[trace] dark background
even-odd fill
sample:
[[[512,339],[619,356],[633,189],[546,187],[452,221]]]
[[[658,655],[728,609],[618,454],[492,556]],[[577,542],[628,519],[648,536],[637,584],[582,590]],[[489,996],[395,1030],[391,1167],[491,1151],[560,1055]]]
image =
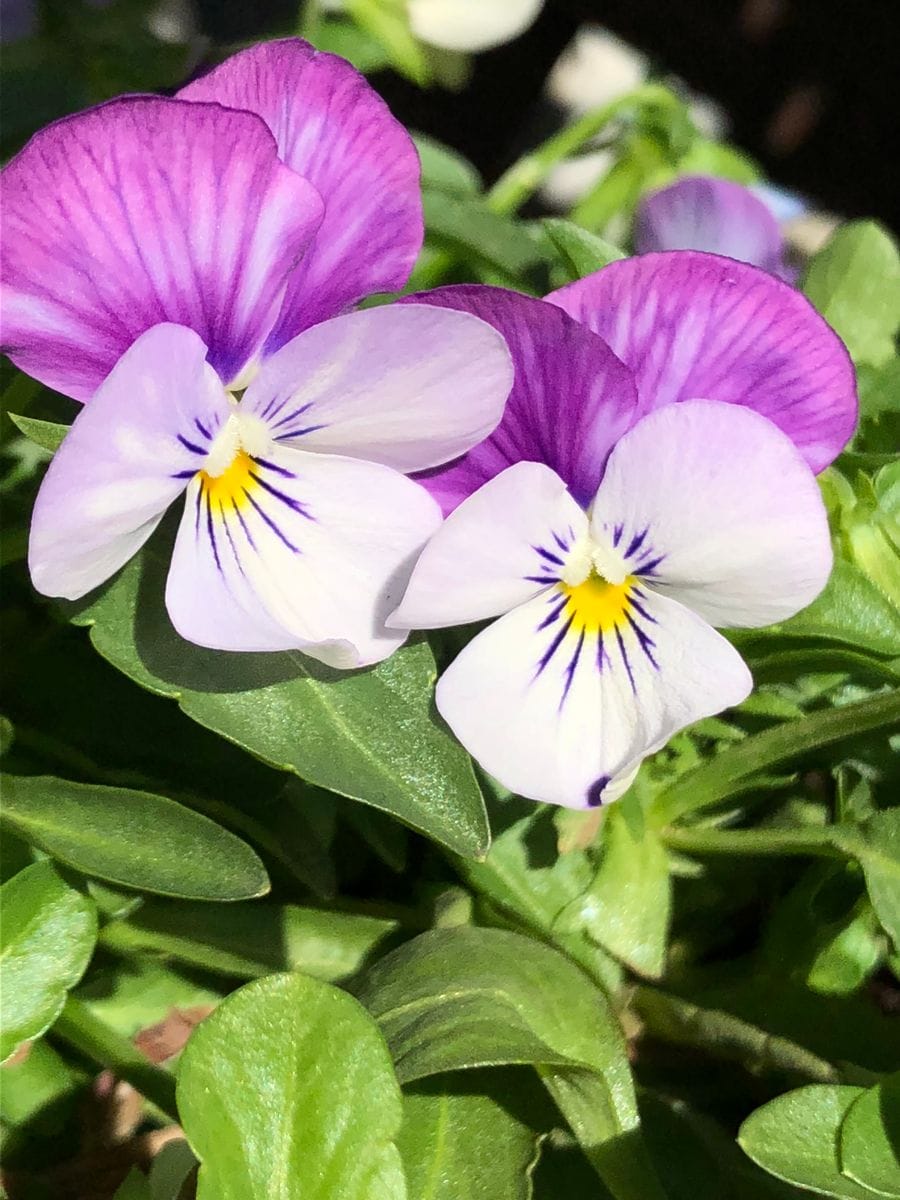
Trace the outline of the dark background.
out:
[[[528,131],[551,132],[553,114],[540,106],[540,93],[549,70],[580,24],[595,20],[651,56],[659,69],[678,74],[694,89],[720,101],[732,121],[730,139],[757,159],[774,182],[806,192],[827,208],[848,216],[874,216],[900,231],[900,109],[897,80],[900,55],[900,0],[548,0],[537,23],[517,41],[477,57],[471,86],[458,95],[437,88],[424,92],[390,72],[372,78],[401,120],[456,147],[476,164],[489,183],[523,147]],[[296,16],[299,0],[198,0],[203,28],[216,42],[231,42],[283,30]]]

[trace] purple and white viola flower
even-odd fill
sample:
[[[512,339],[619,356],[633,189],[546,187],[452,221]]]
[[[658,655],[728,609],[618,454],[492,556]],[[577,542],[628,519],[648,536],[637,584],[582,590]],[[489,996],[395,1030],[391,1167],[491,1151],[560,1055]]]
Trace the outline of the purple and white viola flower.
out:
[[[2,172],[4,235],[0,259],[3,311],[3,348],[22,370],[66,395],[86,402],[135,338],[154,325],[169,321],[195,330],[209,350],[209,360],[227,387],[241,387],[263,359],[314,323],[336,316],[372,293],[402,288],[420,249],[423,234],[418,157],[409,135],[368,83],[348,62],[294,39],[266,43],[237,54],[172,98],[124,97],[56,122],[38,133]]]
[[[492,287],[450,286],[405,298],[401,303],[432,304],[477,314],[504,335],[516,365],[515,382],[501,423],[489,438],[460,459],[421,478],[446,513],[507,466],[523,460],[543,462],[557,472],[583,506],[593,499],[612,446],[641,416],[668,405],[694,399],[715,400],[755,410],[779,426],[817,474],[834,460],[851,437],[858,417],[855,375],[846,347],[801,293],[761,270],[730,259],[700,252],[675,251],[620,260],[539,300]]]
[[[640,762],[686,725],[742,701],[753,687],[750,673],[739,654],[712,626],[755,627],[785,619],[809,603],[824,586],[831,567],[828,523],[815,478],[793,443],[768,420],[747,408],[700,400],[664,407],[644,417],[615,444],[601,482],[588,504],[578,503],[559,475],[541,462],[522,461],[504,470],[458,506],[426,546],[392,624],[403,629],[440,627],[500,617],[471,641],[437,682],[437,707],[458,738],[485,770],[514,792],[535,799],[579,809],[614,799],[628,786]]]
[[[771,273],[789,283],[795,283],[797,270],[785,260],[785,245],[777,219],[767,204],[748,188],[736,182],[709,176],[688,176],[645,196],[639,205],[635,217],[633,237],[637,254],[674,250],[695,250],[713,253],[751,264]]]
[[[28,560],[34,584],[42,593],[76,599],[105,581],[142,547],[172,503],[185,492],[185,503],[166,588],[166,607],[178,633],[199,645],[225,650],[266,651],[296,648],[335,667],[358,667],[382,660],[406,637],[384,624],[401,595],[416,555],[440,521],[439,507],[423,488],[402,474],[455,456],[487,434],[499,419],[513,374],[505,344],[491,327],[467,314],[420,306],[361,311],[313,326],[266,360],[239,402],[226,391],[199,335],[181,325],[159,324],[131,345],[76,420],[48,469],[34,507]]]
[[[383,627],[417,553],[440,517],[433,500],[403,474],[457,457],[490,432],[500,418],[513,373],[501,335],[474,316],[422,306],[345,312],[369,292],[403,285],[422,239],[418,160],[410,139],[362,77],[346,63],[296,40],[260,46],[237,56],[175,98],[127,97],[63,120],[38,133],[3,172],[3,345],[23,371],[86,404],[49,469],[36,502],[29,555],[33,581],[46,594],[77,598],[107,579],[144,544],[168,506],[186,489],[187,505],[168,582],[167,605],[178,632],[201,645],[233,650],[298,648],[337,666],[359,666],[382,659],[404,639]]]

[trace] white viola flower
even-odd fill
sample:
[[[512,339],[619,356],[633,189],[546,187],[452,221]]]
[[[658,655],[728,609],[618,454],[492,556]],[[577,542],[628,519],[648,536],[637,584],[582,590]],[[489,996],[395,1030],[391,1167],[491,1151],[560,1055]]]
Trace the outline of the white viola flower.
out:
[[[402,604],[388,623],[402,629],[435,628],[500,617],[474,638],[439,679],[436,706],[459,739],[484,769],[513,791],[530,798],[575,808],[595,805],[621,794],[641,761],[686,725],[741,702],[752,689],[752,678],[738,651],[712,627],[758,627],[785,619],[811,602],[827,581],[832,559],[826,515],[814,476],[794,444],[766,418],[745,407],[713,401],[689,400],[652,411],[622,436],[610,454],[599,488],[586,509],[576,502],[561,478],[544,463],[522,461],[502,471],[453,510],[418,560]]]
[[[407,0],[411,31],[422,41],[445,50],[472,53],[487,50],[512,40],[528,29],[537,17],[545,0]]]

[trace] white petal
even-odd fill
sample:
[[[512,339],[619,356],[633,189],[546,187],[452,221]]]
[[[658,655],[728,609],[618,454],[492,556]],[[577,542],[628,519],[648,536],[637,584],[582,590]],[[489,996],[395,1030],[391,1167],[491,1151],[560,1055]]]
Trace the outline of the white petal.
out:
[[[76,599],[102,583],[134,555],[154,530],[167,507],[185,489],[187,479],[199,467],[220,424],[227,418],[230,407],[220,380],[206,360],[206,348],[196,333],[179,325],[160,324],[147,331],[127,350],[75,421],[49,467],[35,502],[29,549],[29,567],[35,587],[44,594]]]
[[[597,598],[568,597],[555,587],[515,609],[473,639],[439,680],[436,697],[439,710],[463,745],[484,768],[510,790],[530,798],[571,807],[591,806],[606,799],[610,783],[621,794],[621,777],[686,725],[741,701],[753,686],[748,670],[734,648],[701,619],[676,602],[636,588],[626,608],[613,597],[598,605]]]
[[[386,629],[384,623],[405,588],[415,557],[441,518],[436,504],[419,485],[384,466],[277,447],[265,459],[245,457],[211,486],[197,482],[189,490],[168,580],[166,602],[174,626],[186,638],[201,645],[235,651],[298,649],[335,667],[358,667],[382,660],[401,644],[406,634]]]
[[[501,473],[461,504],[445,521],[423,551],[399,609],[390,618],[389,625],[398,628],[438,628],[482,619],[504,613],[558,580],[566,557],[587,529],[587,518],[556,474],[541,464],[521,461]]]
[[[533,23],[543,4],[543,0],[409,0],[410,25],[413,33],[423,41],[443,49],[465,52],[475,52],[485,50],[511,40],[523,32]]]
[[[266,361],[244,397],[241,408],[264,419],[281,445],[362,458],[408,472],[423,470],[456,458],[484,439],[498,425],[513,382],[512,360],[503,338],[494,328],[471,314],[425,305],[404,304],[360,311],[323,322],[300,334]]]
[[[631,571],[696,611],[716,626],[762,626],[787,618],[811,602],[826,584],[832,560],[827,518],[816,480],[793,443],[764,416],[740,406],[709,401],[687,401],[660,409],[641,420],[614,448],[592,510],[592,532],[599,541],[613,542]]]

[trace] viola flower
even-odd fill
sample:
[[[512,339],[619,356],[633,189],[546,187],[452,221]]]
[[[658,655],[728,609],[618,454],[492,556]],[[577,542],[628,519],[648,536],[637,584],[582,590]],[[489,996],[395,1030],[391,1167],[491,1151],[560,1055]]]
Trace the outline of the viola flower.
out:
[[[593,500],[612,446],[642,415],[671,404],[697,399],[715,400],[751,409],[767,417],[791,439],[815,473],[827,468],[853,435],[857,414],[855,374],[844,344],[802,294],[760,269],[719,256],[689,251],[674,251],[620,260],[553,293],[544,302],[493,287],[451,286],[406,298],[402,303],[433,304],[476,314],[503,333],[516,365],[516,379],[502,420],[492,435],[462,458],[421,478],[447,513],[504,468],[522,460],[541,462],[554,469],[583,507]]]
[[[715,253],[757,266],[790,283],[796,282],[797,270],[785,261],[785,245],[778,222],[767,204],[748,188],[738,183],[714,177],[688,176],[645,196],[637,208],[634,226],[634,247],[637,254],[671,250],[695,250]]]
[[[174,98],[128,97],[61,121],[38,133],[4,172],[3,306],[5,348],[23,371],[87,404],[52,463],[36,501],[29,556],[33,582],[44,593],[76,599],[107,579],[143,545],[169,505],[186,489],[186,507],[167,588],[167,607],[179,633],[198,644],[231,651],[297,648],[336,666],[357,666],[381,660],[404,639],[383,627],[417,553],[440,516],[425,492],[400,474],[455,458],[485,436],[498,423],[512,378],[508,352],[499,334],[474,316],[424,307],[341,314],[371,291],[403,285],[422,239],[417,156],[409,138],[361,76],[344,61],[292,40],[259,46],[233,58]]]
[[[500,617],[472,640],[439,679],[436,705],[456,735],[484,769],[515,793],[576,809],[614,799],[628,785],[643,757],[660,748],[678,729],[743,700],[753,687],[750,673],[737,651],[712,626],[759,627],[788,617],[809,603],[826,583],[832,561],[828,525],[815,477],[792,442],[764,417],[746,407],[696,399],[661,408],[640,420],[611,450],[601,484],[586,506],[578,503],[559,475],[543,463],[520,461],[497,475],[457,507],[433,537],[416,565],[407,593],[389,623],[403,629],[440,627]]]
[[[508,353],[496,331],[467,314],[414,305],[357,312],[312,327],[267,359],[239,401],[226,391],[198,334],[180,325],[158,324],[136,340],[80,413],[48,469],[35,502],[28,561],[35,586],[45,594],[78,599],[110,577],[146,542],[173,501],[186,494],[167,585],[166,606],[180,635],[202,646],[239,651],[298,649],[335,667],[357,667],[385,659],[406,637],[383,624],[401,595],[416,555],[440,521],[439,508],[425,490],[402,473],[452,457],[488,433],[499,418],[512,376]]]
[[[237,54],[171,99],[127,96],[57,122],[38,132],[2,172],[4,236],[0,268],[4,317],[3,348],[23,371],[78,401],[87,401],[135,338],[156,324],[170,321],[191,328],[205,341],[211,364],[227,387],[241,387],[263,358],[315,323],[343,313],[369,294],[403,287],[422,243],[418,156],[407,132],[361,75],[348,63],[295,38],[262,44]]]

